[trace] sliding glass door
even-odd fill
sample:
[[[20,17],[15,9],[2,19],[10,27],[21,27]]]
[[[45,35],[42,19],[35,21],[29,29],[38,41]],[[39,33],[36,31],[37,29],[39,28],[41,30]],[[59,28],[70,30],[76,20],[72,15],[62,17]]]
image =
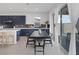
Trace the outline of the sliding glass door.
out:
[[[68,6],[66,4],[59,12],[58,22],[60,30],[59,33],[59,42],[63,48],[67,50],[68,52],[69,50],[70,39],[71,35],[70,37],[71,33],[70,30],[71,32],[70,26],[71,28],[71,22],[69,17]]]

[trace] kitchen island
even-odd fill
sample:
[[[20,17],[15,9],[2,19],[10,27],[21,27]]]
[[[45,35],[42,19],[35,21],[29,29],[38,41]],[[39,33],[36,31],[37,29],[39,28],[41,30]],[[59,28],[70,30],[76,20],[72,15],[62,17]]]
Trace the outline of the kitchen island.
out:
[[[39,28],[3,28],[3,29],[0,29],[0,39],[2,39],[2,41],[3,43],[0,43],[0,44],[17,44],[17,42],[19,39],[20,36],[27,36],[30,35],[33,31],[37,31]],[[49,34],[49,28],[41,28],[41,30],[46,31]],[[3,36],[1,37],[1,36]],[[2,38],[2,37],[4,37]]]
[[[17,42],[17,31],[21,30],[19,29],[7,28],[3,28],[5,29],[0,29],[0,44],[16,44]]]
[[[27,36],[31,35],[33,31],[38,31],[40,29],[38,28],[18,28],[16,29],[20,29],[19,34],[19,36]],[[46,31],[49,35],[49,28],[39,28],[43,31]]]

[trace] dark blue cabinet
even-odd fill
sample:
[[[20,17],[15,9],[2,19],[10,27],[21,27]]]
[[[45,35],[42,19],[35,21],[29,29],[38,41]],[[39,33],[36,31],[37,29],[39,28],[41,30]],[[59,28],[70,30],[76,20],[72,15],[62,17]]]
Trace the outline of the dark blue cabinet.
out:
[[[20,32],[20,36],[27,36],[32,35],[30,34],[34,31],[38,31],[38,29],[21,29]],[[45,31],[49,34],[49,29],[42,29],[40,30]]]
[[[28,36],[35,30],[33,29],[21,29],[20,32],[20,36]]]
[[[49,29],[42,29],[42,31],[46,31],[49,35]]]
[[[7,21],[12,21],[16,26],[16,24],[19,25],[24,25],[26,21],[26,16],[22,15],[23,16],[18,16],[14,15],[10,16],[4,15],[5,16],[0,16],[0,25],[4,25],[4,22]]]
[[[20,31],[18,31],[16,32],[17,38],[17,42],[19,39],[20,35]]]
[[[31,35],[33,31],[38,31],[38,29],[21,29],[19,32],[18,30],[16,36],[17,34],[17,41],[18,41],[20,36],[27,36]],[[49,29],[42,29],[40,30],[45,31],[49,34]]]

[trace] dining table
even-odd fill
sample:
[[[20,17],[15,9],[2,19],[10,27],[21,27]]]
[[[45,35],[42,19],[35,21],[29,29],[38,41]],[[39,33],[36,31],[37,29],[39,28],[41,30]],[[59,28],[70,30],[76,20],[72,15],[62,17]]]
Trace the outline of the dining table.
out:
[[[43,52],[44,55],[44,50],[45,44],[44,40],[47,38],[51,38],[50,37],[46,31],[40,31],[42,32],[37,31],[33,31],[33,33],[28,37],[31,38],[34,40],[34,51],[35,55],[37,51],[36,51],[36,47],[43,47],[43,51],[38,51],[39,52]],[[38,45],[36,45],[36,42],[38,42]],[[43,45],[41,45],[41,42],[43,42]]]

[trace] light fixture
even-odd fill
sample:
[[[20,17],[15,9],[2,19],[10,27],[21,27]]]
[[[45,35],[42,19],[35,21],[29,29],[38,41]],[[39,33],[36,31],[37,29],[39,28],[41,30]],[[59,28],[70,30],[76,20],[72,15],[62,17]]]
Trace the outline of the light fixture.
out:
[[[38,9],[40,8],[35,8],[36,11],[40,10]]]
[[[29,3],[26,3],[26,5],[29,5]]]
[[[14,8],[9,8],[11,10]]]
[[[23,8],[26,10],[28,8]]]
[[[41,17],[34,17],[35,19],[39,19],[40,21]]]

